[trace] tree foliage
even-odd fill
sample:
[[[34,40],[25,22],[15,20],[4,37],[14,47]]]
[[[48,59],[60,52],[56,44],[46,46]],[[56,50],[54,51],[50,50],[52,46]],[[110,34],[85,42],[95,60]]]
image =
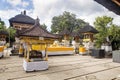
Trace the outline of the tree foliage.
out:
[[[110,26],[112,27],[109,28],[109,35],[111,43],[113,47],[113,50],[119,49],[120,47],[120,26],[114,24]]]
[[[41,26],[43,29],[47,30],[47,26],[44,24],[41,25]]]
[[[11,27],[7,28],[7,31],[9,34],[8,40],[10,37],[10,41],[13,42],[15,41],[15,37],[16,31],[14,28]]]
[[[80,19],[77,19],[75,14],[73,14],[69,12],[65,12],[67,11],[63,12],[63,14],[58,16],[53,17],[52,19],[51,32],[53,33],[60,32],[66,28],[70,31],[70,32],[79,30],[79,29],[87,24],[89,24]]]
[[[15,36],[16,30],[11,27],[7,28],[5,25],[4,20],[3,22],[0,18],[0,30],[2,30],[7,31],[9,35],[7,37],[7,42],[9,42],[9,40],[12,42],[16,41],[15,40]]]
[[[3,22],[0,18],[0,30],[5,30],[6,28],[4,21]]]
[[[95,28],[100,32],[97,34],[96,35],[97,40],[96,41],[97,47],[100,47],[103,42],[105,42],[106,38],[106,36],[107,38],[109,34],[108,30],[109,26],[111,26],[113,19],[113,18],[105,16],[101,16],[103,17],[97,17],[95,20],[94,24]]]
[[[100,32],[94,36],[97,38],[96,41],[97,47],[99,47],[103,44],[102,43],[106,42],[107,39],[105,38],[109,37],[109,42],[112,44],[113,50],[114,48],[117,49],[120,47],[119,43],[120,45],[120,26],[118,26],[114,24],[113,23],[113,18],[107,16],[103,16],[101,17],[97,17],[95,20],[94,24],[95,28]]]

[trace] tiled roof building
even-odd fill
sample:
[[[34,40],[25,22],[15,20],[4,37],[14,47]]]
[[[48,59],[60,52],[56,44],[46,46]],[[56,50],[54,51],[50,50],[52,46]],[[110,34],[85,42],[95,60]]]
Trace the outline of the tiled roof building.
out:
[[[10,25],[11,26],[15,28],[16,29],[20,29],[18,30],[25,29],[29,28],[35,24],[35,20],[32,18],[26,15],[26,11],[22,12],[21,13],[21,14],[16,15],[16,16],[9,19]]]

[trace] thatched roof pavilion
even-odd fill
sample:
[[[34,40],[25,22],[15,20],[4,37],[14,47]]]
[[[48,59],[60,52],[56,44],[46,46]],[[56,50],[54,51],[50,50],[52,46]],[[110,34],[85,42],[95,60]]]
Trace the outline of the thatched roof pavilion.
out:
[[[81,27],[80,33],[84,33],[88,32],[93,33],[98,33],[98,31],[96,29],[89,25],[86,26],[82,28]]]
[[[66,27],[64,30],[59,33],[59,35],[69,35],[70,33],[70,32]]]
[[[99,33],[98,32],[96,29],[89,25],[86,25],[88,26],[83,27],[79,32],[83,34],[84,36],[83,42],[84,41],[92,41],[93,43],[93,34]]]
[[[25,40],[29,42],[32,42],[33,41],[37,43],[37,42],[44,43],[44,42],[47,43],[53,43],[54,40],[58,38],[57,36],[51,33],[44,29],[40,26],[39,20],[38,17],[35,21],[35,23],[33,27],[20,32],[19,31],[18,37],[21,39]]]
[[[64,37],[64,40],[69,40],[70,32],[66,27],[64,30],[59,33],[59,35]]]
[[[21,13],[21,14],[16,15],[16,16],[9,19],[10,25],[11,26],[13,26],[13,23],[19,23],[26,24],[30,24],[34,25],[35,24],[35,20],[29,16],[26,15],[26,11],[22,12]]]
[[[34,19],[26,14],[26,11],[22,11],[24,12],[21,12],[21,14],[19,14],[9,19],[10,26],[16,29],[17,30],[22,30],[23,31],[25,29],[31,28],[35,23],[35,19]]]

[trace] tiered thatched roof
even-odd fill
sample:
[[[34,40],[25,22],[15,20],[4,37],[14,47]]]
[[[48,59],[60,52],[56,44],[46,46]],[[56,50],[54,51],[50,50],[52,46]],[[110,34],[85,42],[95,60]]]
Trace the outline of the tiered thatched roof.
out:
[[[93,33],[98,33],[98,31],[96,29],[89,25],[88,25],[84,27],[80,30],[80,33],[84,33],[88,32]]]
[[[53,34],[52,34],[46,30],[41,27],[39,23],[39,19],[36,19],[35,24],[32,28],[26,30],[20,33],[19,32],[19,36],[25,36],[34,37],[38,37],[51,38],[58,38]]]
[[[80,36],[80,34],[79,33],[74,31],[75,32],[73,32],[70,34],[74,37]]]
[[[12,22],[13,23],[17,23],[30,24],[34,25],[35,24],[35,20],[32,18],[26,15],[26,14],[25,10],[24,13],[19,14],[14,17],[10,18],[9,21],[11,26],[13,26]]]
[[[66,28],[64,30],[59,33],[59,35],[70,35],[70,31]]]

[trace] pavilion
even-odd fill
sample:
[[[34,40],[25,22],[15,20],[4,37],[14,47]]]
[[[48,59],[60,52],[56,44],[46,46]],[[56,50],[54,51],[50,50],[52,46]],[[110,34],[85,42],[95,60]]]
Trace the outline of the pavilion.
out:
[[[80,30],[80,34],[81,32],[84,36],[83,41],[89,41],[93,42],[93,38],[94,40],[93,35],[99,32],[96,30],[96,29],[89,25],[88,25],[84,27]]]
[[[31,28],[35,23],[35,20],[26,14],[26,11],[22,11],[24,12],[21,12],[21,14],[19,14],[9,19],[10,25],[12,27],[19,30]]]

